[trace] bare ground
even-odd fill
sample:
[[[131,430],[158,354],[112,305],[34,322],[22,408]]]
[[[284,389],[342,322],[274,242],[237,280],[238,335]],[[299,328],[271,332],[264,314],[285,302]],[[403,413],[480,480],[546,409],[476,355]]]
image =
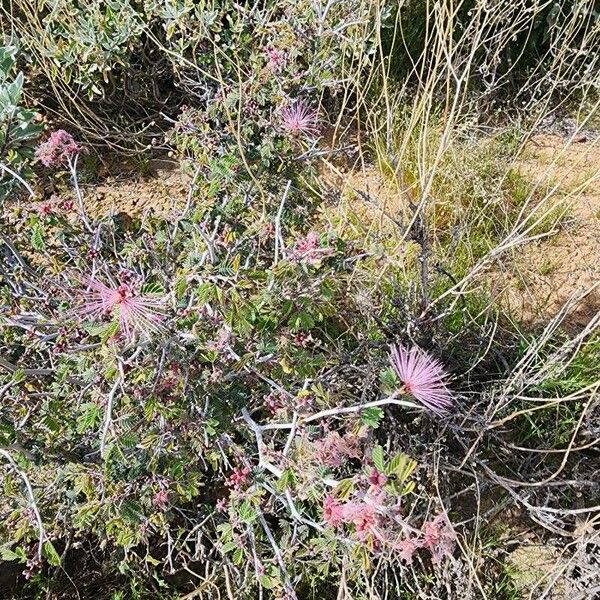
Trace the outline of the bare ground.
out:
[[[527,324],[534,326],[543,324],[556,315],[570,298],[576,295],[583,295],[583,299],[569,310],[564,323],[568,331],[578,331],[587,325],[600,309],[600,143],[585,140],[574,142],[557,135],[542,134],[534,137],[527,146],[524,158],[519,165],[520,171],[534,183],[551,187],[564,196],[565,215],[558,233],[551,237],[529,244],[517,252],[511,264],[506,266],[507,300],[514,313]]]

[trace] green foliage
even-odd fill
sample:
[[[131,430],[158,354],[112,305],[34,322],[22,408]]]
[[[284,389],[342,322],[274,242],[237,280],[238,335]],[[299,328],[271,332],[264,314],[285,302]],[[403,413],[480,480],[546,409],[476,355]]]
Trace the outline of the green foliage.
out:
[[[32,176],[29,164],[33,156],[33,146],[42,129],[41,125],[35,122],[37,118],[36,112],[22,107],[24,76],[22,71],[14,75],[17,55],[17,46],[5,46],[0,48],[0,162],[25,178]],[[10,175],[2,170],[0,174],[0,203],[20,184]]]

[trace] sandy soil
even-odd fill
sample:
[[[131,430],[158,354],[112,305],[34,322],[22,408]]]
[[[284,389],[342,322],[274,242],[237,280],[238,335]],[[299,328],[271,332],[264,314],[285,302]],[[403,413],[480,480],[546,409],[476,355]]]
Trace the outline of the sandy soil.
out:
[[[531,325],[543,324],[556,315],[572,295],[592,290],[569,313],[565,321],[565,328],[573,332],[585,327],[600,308],[600,141],[589,141],[585,138],[579,142],[573,142],[560,136],[544,134],[534,137],[527,146],[524,159],[519,166],[520,171],[531,181],[558,186],[558,191],[563,194],[567,210],[559,232],[552,237],[528,245],[517,252],[512,263],[507,268],[508,296],[508,301],[515,314]]]
[[[135,171],[128,172],[124,169],[115,175],[106,177],[101,184],[83,186],[86,208],[91,216],[125,213],[130,216],[140,216],[147,212],[151,212],[157,215],[168,217],[185,205],[190,178],[182,173],[178,162],[169,160],[152,160],[149,165],[148,173],[143,175]]]

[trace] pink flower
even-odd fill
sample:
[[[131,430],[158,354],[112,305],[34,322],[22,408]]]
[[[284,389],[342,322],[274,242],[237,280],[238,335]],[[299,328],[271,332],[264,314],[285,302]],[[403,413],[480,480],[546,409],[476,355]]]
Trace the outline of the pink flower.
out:
[[[152,501],[152,505],[160,510],[164,512],[168,506],[169,502],[168,501],[168,493],[164,490],[160,490],[153,496]]]
[[[422,542],[416,538],[407,537],[403,540],[397,543],[395,547],[399,552],[400,559],[404,561],[408,564],[412,563],[413,556],[417,549],[422,546]]]
[[[38,213],[42,216],[51,216],[54,212],[54,208],[51,202],[44,202],[37,207]]]
[[[286,56],[285,52],[275,48],[271,47],[267,47],[265,51],[268,59],[267,67],[274,72],[279,72],[284,67],[286,60]]]
[[[440,563],[445,556],[449,556],[453,553],[456,541],[456,537],[454,532],[445,515],[440,513],[431,521],[424,523],[421,529],[423,536],[421,544],[432,553],[432,562],[435,564]]]
[[[332,248],[321,248],[319,242],[319,235],[315,232],[311,232],[304,237],[298,239],[289,255],[289,260],[293,262],[303,262],[314,265],[319,263],[321,259],[332,254]]]
[[[282,127],[290,134],[294,136],[305,135],[314,135],[318,133],[317,120],[317,113],[313,110],[303,101],[299,100],[286,107],[281,110]]]
[[[249,467],[244,467],[240,468],[234,468],[233,473],[230,475],[225,483],[227,486],[231,487],[235,490],[239,490],[248,483],[251,470]]]
[[[317,461],[322,464],[329,467],[340,467],[347,458],[359,458],[361,455],[360,445],[361,441],[359,437],[349,434],[342,437],[336,430],[328,433],[321,439],[315,441],[313,445],[314,447],[314,456]]]
[[[45,167],[55,166],[59,166],[76,154],[81,151],[81,147],[75,141],[72,135],[64,130],[60,129],[51,134],[48,140],[40,145],[36,151],[35,156]]]
[[[266,408],[273,414],[277,413],[278,410],[284,408],[285,404],[283,396],[274,392],[272,392],[265,396],[264,395],[263,401]]]
[[[362,503],[349,502],[343,506],[343,518],[344,522],[353,524],[355,527],[356,535],[359,540],[364,541],[371,535],[377,535],[376,528],[379,521],[379,516],[374,507],[368,504]]]
[[[323,518],[326,523],[332,527],[337,527],[344,522],[344,507],[334,499],[332,495],[327,495],[324,501],[323,514]]]
[[[163,299],[143,296],[136,292],[132,283],[123,283],[116,287],[110,287],[99,281],[91,278],[85,278],[84,282],[88,289],[82,293],[85,301],[76,309],[76,313],[81,317],[96,319],[106,316],[112,316],[117,310],[119,325],[122,332],[127,338],[131,338],[136,331],[142,333],[155,332],[160,328],[159,324],[163,317],[160,311],[163,306]]]
[[[385,474],[381,473],[374,468],[373,468],[368,478],[369,482],[374,488],[378,489],[384,486],[387,482],[387,478]]]
[[[391,348],[390,361],[392,366],[403,385],[406,392],[423,404],[426,408],[438,414],[446,411],[452,404],[453,396],[445,381],[448,376],[441,363],[437,360],[431,357],[424,351],[417,347],[413,347],[409,350],[402,346],[394,346]]]

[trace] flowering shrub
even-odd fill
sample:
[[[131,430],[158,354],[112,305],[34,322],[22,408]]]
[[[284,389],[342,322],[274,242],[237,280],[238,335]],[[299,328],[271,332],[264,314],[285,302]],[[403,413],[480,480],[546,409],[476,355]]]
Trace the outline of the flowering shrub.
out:
[[[445,372],[426,351],[393,346],[397,376],[391,381],[386,366],[390,349],[382,334],[375,311],[366,311],[360,294],[351,293],[357,268],[370,267],[375,259],[354,237],[319,224],[309,205],[298,202],[302,187],[294,178],[279,194],[264,198],[267,217],[253,208],[261,193],[250,185],[243,199],[232,182],[245,186],[235,172],[214,191],[210,169],[196,178],[196,202],[169,221],[146,220],[134,231],[122,230],[116,221],[87,218],[83,192],[77,184],[77,156],[83,149],[68,133],[56,131],[37,150],[39,162],[70,173],[81,210],[64,215],[66,199],[51,196],[34,214],[24,210],[9,226],[14,233],[34,227],[30,245],[16,235],[18,260],[35,266],[23,270],[16,261],[1,290],[7,307],[2,316],[9,329],[0,444],[5,459],[0,533],[4,560],[20,561],[33,582],[50,566],[70,561],[70,545],[87,539],[113,549],[113,567],[141,577],[150,563],[164,583],[172,572],[192,568],[203,549],[191,539],[211,540],[206,561],[226,561],[240,590],[270,589],[281,596],[296,597],[319,557],[335,555],[332,574],[348,561],[357,567],[391,551],[402,565],[420,548],[435,562],[453,553],[455,534],[446,517],[428,518],[427,485],[416,486],[417,462],[405,451],[384,450],[381,444],[391,410],[405,411],[406,419],[451,407]],[[391,386],[364,385],[362,370],[375,368]],[[242,568],[251,564],[251,578]]]

